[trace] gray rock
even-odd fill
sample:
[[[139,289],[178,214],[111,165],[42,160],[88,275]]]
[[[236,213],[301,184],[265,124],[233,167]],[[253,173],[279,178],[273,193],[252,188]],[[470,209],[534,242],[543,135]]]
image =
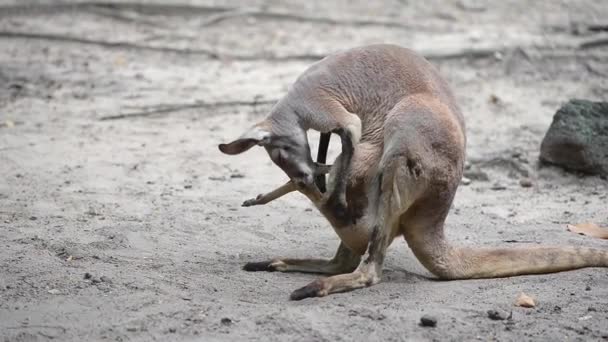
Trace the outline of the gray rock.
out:
[[[558,165],[568,170],[591,174],[608,175],[608,102],[595,102],[584,100],[571,100],[558,110],[554,117],[551,125],[541,144],[540,160],[545,163]]]

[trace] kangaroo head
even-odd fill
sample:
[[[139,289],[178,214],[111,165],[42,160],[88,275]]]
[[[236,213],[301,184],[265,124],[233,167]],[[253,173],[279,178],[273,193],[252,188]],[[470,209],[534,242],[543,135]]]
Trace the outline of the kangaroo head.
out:
[[[310,149],[306,133],[300,126],[295,125],[286,130],[284,126],[282,129],[273,129],[273,125],[266,121],[262,121],[246,131],[238,139],[226,144],[221,144],[218,146],[220,151],[226,154],[232,155],[239,154],[248,150],[255,145],[264,146],[274,164],[280,167],[287,175],[291,179],[299,185],[309,186],[314,184],[314,178],[316,167],[314,162],[311,157]]]

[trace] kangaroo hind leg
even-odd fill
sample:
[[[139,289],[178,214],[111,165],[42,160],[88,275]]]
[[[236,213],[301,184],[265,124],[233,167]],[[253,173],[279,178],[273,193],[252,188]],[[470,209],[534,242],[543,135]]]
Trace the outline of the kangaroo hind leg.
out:
[[[352,272],[358,265],[361,257],[353,252],[341,242],[335,255],[332,259],[276,259],[268,261],[254,262],[247,263],[243,268],[246,271],[268,271],[313,273],[328,274],[338,274]]]
[[[382,270],[387,248],[398,230],[399,216],[406,209],[401,206],[407,206],[409,201],[401,200],[402,196],[394,193],[394,191],[402,192],[396,178],[397,174],[389,170],[388,178],[384,178],[383,173],[379,172],[372,183],[370,191],[377,194],[370,196],[371,218],[370,217],[371,229],[367,248],[362,260],[355,271],[351,273],[338,275],[317,280],[293,292],[290,298],[295,301],[310,297],[321,297],[332,293],[343,292],[374,285],[381,281]]]

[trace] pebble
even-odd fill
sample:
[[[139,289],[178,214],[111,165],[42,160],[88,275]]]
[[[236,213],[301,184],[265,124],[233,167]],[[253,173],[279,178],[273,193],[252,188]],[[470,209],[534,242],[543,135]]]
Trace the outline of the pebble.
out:
[[[109,277],[105,276],[101,276],[100,279],[102,282],[109,283],[109,284],[112,283],[111,279]]]
[[[92,278],[92,275],[88,272],[87,271],[84,275],[84,279],[88,279]]]
[[[433,317],[435,316],[427,315],[425,315],[420,318],[420,325],[424,327],[435,327],[437,324],[437,318]]]
[[[521,178],[519,182],[520,186],[525,187],[523,188],[528,188],[533,186],[533,182],[528,178]]]
[[[488,310],[487,313],[488,317],[493,320],[504,320],[507,318],[505,314],[502,312],[495,310]]]
[[[471,183],[471,179],[467,178],[468,177],[463,177],[461,180],[461,184],[466,185],[472,184]]]
[[[232,324],[232,320],[229,318],[225,317],[221,319],[221,324],[226,325],[230,325]]]
[[[57,289],[51,289],[47,291],[50,294],[55,295],[60,294],[60,291]]]

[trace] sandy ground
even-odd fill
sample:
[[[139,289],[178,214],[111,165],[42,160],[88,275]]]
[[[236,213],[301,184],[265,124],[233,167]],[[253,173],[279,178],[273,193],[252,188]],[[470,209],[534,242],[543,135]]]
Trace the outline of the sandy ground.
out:
[[[388,252],[383,283],[367,289],[297,302],[288,301],[289,292],[317,278],[308,274],[246,273],[239,268],[245,263],[280,256],[331,256],[339,242],[332,229],[302,196],[296,193],[263,207],[241,208],[239,203],[286,180],[261,148],[235,158],[222,155],[216,148],[260,118],[309,64],[332,51],[369,43],[390,42],[416,49],[431,59],[451,83],[467,119],[469,163],[489,174],[489,181],[476,180],[460,187],[448,224],[448,237],[456,243],[470,245],[556,244],[608,248],[607,242],[566,232],[565,224],[589,221],[608,225],[608,183],[598,177],[584,177],[537,165],[540,142],[557,108],[571,98],[608,99],[608,45],[587,44],[608,34],[593,25],[607,24],[608,4],[604,1],[375,1],[246,1],[206,1],[126,3],[47,5],[53,1],[3,1],[0,10],[0,319],[0,336],[6,341],[160,340],[319,341],[358,340],[608,340],[608,269],[586,269],[549,275],[449,282],[437,281],[418,263],[403,240],[395,241]],[[538,306],[532,310],[512,306],[521,290],[537,298]],[[485,314],[490,308],[512,314],[511,321],[492,321]],[[436,329],[417,326],[423,313],[438,318]],[[522,188],[518,181],[526,176],[533,180],[532,188]]]

